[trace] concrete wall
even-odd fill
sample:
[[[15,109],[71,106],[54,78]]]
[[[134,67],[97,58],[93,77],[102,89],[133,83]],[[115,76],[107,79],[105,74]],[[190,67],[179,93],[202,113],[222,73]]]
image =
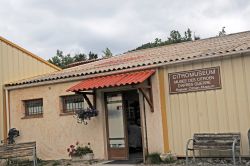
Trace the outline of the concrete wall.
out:
[[[41,59],[41,58],[37,57],[31,53],[28,52],[20,47],[1,37],[0,38],[0,140],[4,139],[3,138],[3,121],[4,123],[3,114],[3,110],[5,110],[3,102],[4,102],[3,95],[3,88],[4,84],[22,79],[47,73],[51,72],[56,71],[59,69],[57,68]]]
[[[16,127],[20,132],[21,136],[16,139],[19,142],[36,141],[37,143],[38,157],[44,159],[57,159],[68,158],[68,154],[66,150],[69,145],[78,141],[84,145],[90,142],[96,158],[107,159],[107,149],[106,126],[104,95],[105,92],[110,92],[126,90],[131,90],[131,86],[113,88],[109,88],[97,90],[97,108],[99,111],[99,115],[91,120],[88,125],[78,124],[76,120],[72,115],[60,116],[61,103],[60,96],[71,94],[65,90],[77,83],[78,82],[71,82],[69,83],[64,83],[20,89],[10,91],[10,117],[11,127]],[[161,114],[159,104],[157,76],[155,75],[152,79],[154,95],[154,108],[155,112],[152,113],[146,100],[145,101],[145,112],[144,110],[142,94],[139,93],[140,105],[142,116],[141,115],[143,127],[145,129],[143,116],[144,118],[144,111],[146,115],[146,122],[147,126],[144,134],[147,132],[148,149],[150,153],[155,152],[162,152],[163,146],[162,137]],[[23,119],[24,115],[24,108],[22,100],[34,99],[37,98],[43,98],[43,118],[37,118]]]
[[[165,77],[167,83],[165,87],[167,99],[166,103],[167,109],[167,114],[169,137],[170,150],[180,155],[184,155],[184,151],[187,139],[192,138],[194,132],[241,132],[242,148],[242,155],[248,155],[248,143],[247,132],[250,127],[250,59],[250,55],[244,55],[246,56],[225,58],[220,60],[172,66],[165,69]],[[168,73],[188,70],[206,68],[215,66],[220,66],[221,73],[222,89],[187,93],[169,95],[168,86]]]
[[[19,130],[21,136],[17,138],[17,142],[37,141],[37,147],[38,157],[42,159],[58,159],[69,158],[68,154],[66,150],[70,145],[78,141],[83,145],[90,143],[93,150],[96,158],[104,158],[105,154],[104,149],[104,135],[103,124],[104,112],[101,108],[97,107],[98,110],[100,110],[99,115],[91,120],[88,125],[78,124],[76,119],[71,115],[60,116],[61,106],[60,96],[61,96],[73,93],[65,92],[68,88],[77,83],[71,82],[73,83],[56,84],[48,86],[43,86],[23,89],[10,91],[10,115],[11,127],[15,127]],[[43,118],[38,118],[22,119],[24,116],[24,108],[22,100],[29,99],[34,99],[36,98],[43,98]],[[102,104],[97,101],[98,106]],[[85,101],[85,107],[87,104]]]

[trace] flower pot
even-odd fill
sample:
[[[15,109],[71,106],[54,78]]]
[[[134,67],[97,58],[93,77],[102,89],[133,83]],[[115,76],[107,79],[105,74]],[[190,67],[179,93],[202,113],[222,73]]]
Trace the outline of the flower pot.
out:
[[[82,157],[83,156],[71,156],[71,160],[75,162],[81,161],[85,161],[84,160]]]
[[[94,154],[92,153],[88,153],[82,156],[84,160],[93,160],[94,156]]]
[[[87,153],[87,154],[80,156],[73,156],[71,157],[72,161],[77,162],[82,161],[86,161],[93,160],[94,156],[94,154],[92,153]]]

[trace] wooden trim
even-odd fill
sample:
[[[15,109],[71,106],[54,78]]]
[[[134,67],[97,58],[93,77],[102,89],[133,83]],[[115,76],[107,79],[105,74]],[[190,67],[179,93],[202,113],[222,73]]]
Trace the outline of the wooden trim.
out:
[[[61,71],[62,69],[50,63],[36,55],[21,47],[6,39],[0,36],[0,41],[1,41],[7,44],[8,45],[9,45],[21,51],[27,55],[32,56],[30,57],[34,58],[39,61],[44,63],[49,66],[57,70],[57,71]]]
[[[163,138],[164,148],[164,153],[166,153],[170,151],[169,142],[168,130],[167,121],[167,110],[166,105],[167,99],[166,101],[165,87],[166,83],[165,82],[164,68],[159,68],[158,72],[159,86],[160,100],[160,104],[162,119]]]
[[[39,114],[35,115],[31,115],[22,117],[21,119],[28,119],[39,118],[43,118],[43,114]]]
[[[106,141],[107,145],[108,159],[111,159],[111,155],[113,154],[110,147],[109,140],[109,128],[108,113],[107,102],[107,98],[108,94],[120,94],[122,95],[122,99],[123,113],[124,132],[124,138],[125,144],[125,148],[111,148],[113,149],[117,149],[118,153],[123,151],[124,152],[126,153],[126,159],[125,159],[126,161],[129,157],[128,140],[127,130],[127,126],[126,121],[127,121],[125,112],[124,108],[123,93],[120,91],[116,91],[118,92],[105,92],[104,95],[105,114],[106,116],[106,133],[107,139]],[[115,160],[124,160],[124,158],[118,157],[114,157],[113,155],[112,159]]]
[[[36,116],[38,116],[44,113],[44,107],[43,102],[44,104],[43,99],[44,98],[37,98],[33,99],[27,100],[22,100],[24,105],[25,111],[25,117]],[[34,102],[37,101],[41,102],[42,106],[41,104],[42,108],[41,107],[42,111],[41,113],[37,113],[36,111],[36,114],[29,115],[29,111],[28,108],[29,110],[27,103],[30,102]]]
[[[72,115],[70,116],[74,115],[74,112],[66,112],[68,113],[64,112],[62,112],[58,115],[61,116],[67,116]]]
[[[139,84],[139,85],[132,86],[138,89],[139,88],[147,89],[151,89],[151,86],[149,85],[143,85]],[[148,80],[150,80],[149,78]]]
[[[86,94],[82,93],[83,97],[86,101],[88,105],[91,109],[94,109],[93,105]]]
[[[74,112],[76,110],[72,109],[67,109],[67,106],[66,105],[68,100],[76,100],[80,98],[83,100],[78,102],[84,102],[84,97],[83,99],[82,95],[77,93],[78,94],[66,95],[60,96],[60,109],[61,107],[60,112],[61,116],[62,115]],[[84,109],[84,107],[81,108]],[[75,104],[74,102],[73,104]]]
[[[96,95],[95,91],[93,92],[76,92],[74,93],[79,94],[83,96],[84,100],[86,100],[87,103],[90,108],[92,109],[96,108]],[[87,95],[93,95],[93,103],[91,103],[91,102]]]
[[[147,95],[145,91],[141,88],[138,88],[140,92],[141,92],[143,96],[147,101],[150,107],[152,113],[153,112],[154,112],[153,104],[152,99],[151,97]]]

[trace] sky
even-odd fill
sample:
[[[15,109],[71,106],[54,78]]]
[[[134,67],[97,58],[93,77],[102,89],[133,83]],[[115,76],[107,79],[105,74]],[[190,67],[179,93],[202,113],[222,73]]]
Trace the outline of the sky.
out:
[[[119,54],[135,48],[145,43],[152,41],[156,38],[167,39],[171,30],[177,30],[182,33],[189,28],[198,36],[205,38],[218,35],[218,33],[224,26],[227,34],[250,30],[250,0],[149,0],[67,0],[0,0],[0,36],[1,36],[15,43],[37,55],[47,60],[56,54],[57,49],[61,50],[65,53],[73,54],[82,52],[87,53],[90,51],[97,53],[101,56],[103,50],[108,47],[114,54]]]

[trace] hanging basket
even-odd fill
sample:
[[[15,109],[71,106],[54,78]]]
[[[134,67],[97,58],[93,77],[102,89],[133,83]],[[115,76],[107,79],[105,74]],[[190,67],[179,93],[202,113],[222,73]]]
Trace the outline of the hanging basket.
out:
[[[82,124],[86,125],[88,124],[87,120],[91,120],[92,117],[94,117],[98,116],[98,112],[97,110],[93,108],[94,109],[88,108],[84,109],[74,111],[75,115],[74,113],[74,116],[77,120],[78,123],[84,123]]]

